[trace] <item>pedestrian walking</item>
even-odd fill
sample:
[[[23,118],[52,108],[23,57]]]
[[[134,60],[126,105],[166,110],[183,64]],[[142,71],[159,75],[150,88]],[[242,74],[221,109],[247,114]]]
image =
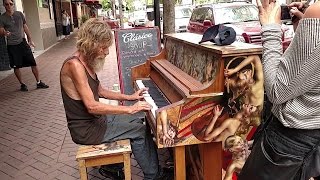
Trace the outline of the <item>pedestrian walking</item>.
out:
[[[30,46],[35,47],[34,43],[33,43],[29,29],[26,23],[26,20],[23,13],[19,11],[14,11],[14,4],[13,0],[2,0],[6,10],[6,12],[0,16],[0,35],[6,37],[7,43],[7,48],[9,56],[10,62],[10,67],[14,68],[14,72],[17,78],[21,85],[20,88],[21,91],[28,91],[27,85],[23,83],[20,68],[27,67],[31,67],[32,71],[37,82],[36,85],[37,88],[46,88],[50,87],[40,80],[39,75],[39,71],[34,57]],[[24,33],[26,34],[27,39],[26,41]]]

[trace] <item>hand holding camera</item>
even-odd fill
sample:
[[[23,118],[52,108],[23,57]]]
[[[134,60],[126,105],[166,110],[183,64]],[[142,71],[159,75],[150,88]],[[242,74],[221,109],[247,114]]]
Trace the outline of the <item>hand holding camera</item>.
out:
[[[294,22],[297,20],[300,20],[303,16],[304,13],[306,9],[309,5],[310,1],[305,2],[307,3],[298,2],[294,2],[288,5],[281,5],[281,20],[284,20],[291,19],[293,23]],[[290,15],[290,19],[289,17]]]
[[[281,20],[292,20],[293,23],[302,18],[303,16],[304,11],[309,5],[309,3],[313,0],[309,0],[305,3],[298,2],[294,2],[288,5],[282,5],[280,6],[276,0],[256,0],[259,11],[259,16],[261,25],[276,23],[281,24]]]

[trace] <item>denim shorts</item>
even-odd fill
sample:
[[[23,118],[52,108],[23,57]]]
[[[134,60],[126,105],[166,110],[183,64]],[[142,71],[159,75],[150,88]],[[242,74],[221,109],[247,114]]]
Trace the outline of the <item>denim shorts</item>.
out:
[[[281,122],[275,117],[271,116],[268,123],[262,128],[261,135],[255,139],[254,145],[250,155],[247,160],[239,176],[239,180],[308,180],[312,177],[316,177],[320,175],[320,129],[308,130],[288,128],[283,126]]]

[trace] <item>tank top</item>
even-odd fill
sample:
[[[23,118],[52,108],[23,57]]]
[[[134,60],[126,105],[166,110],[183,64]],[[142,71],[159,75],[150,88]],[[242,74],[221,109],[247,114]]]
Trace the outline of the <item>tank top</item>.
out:
[[[75,100],[68,96],[64,89],[61,84],[61,90],[61,92],[64,106],[67,120],[68,128],[70,132],[72,139],[76,144],[91,145],[100,144],[102,141],[107,128],[106,115],[98,115],[90,114],[84,104],[82,100]],[[93,93],[95,101],[99,101],[98,88],[100,83],[98,79],[99,78],[93,79],[85,68],[86,73],[88,80],[89,85]],[[73,56],[64,61],[63,65],[69,60],[76,58],[81,62],[78,56]],[[61,78],[60,80],[60,85],[61,83]]]

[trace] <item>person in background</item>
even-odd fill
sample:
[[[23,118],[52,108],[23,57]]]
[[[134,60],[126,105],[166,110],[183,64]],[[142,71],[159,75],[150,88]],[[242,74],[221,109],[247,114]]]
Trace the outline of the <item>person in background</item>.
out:
[[[159,165],[156,148],[150,133],[140,119],[135,118],[133,114],[142,111],[151,110],[151,105],[144,101],[138,101],[131,106],[114,105],[110,105],[99,102],[99,97],[123,101],[124,100],[138,100],[143,98],[142,93],[146,91],[146,88],[140,90],[131,95],[127,95],[107,90],[102,87],[96,73],[102,70],[106,57],[109,53],[109,48],[112,44],[113,40],[113,35],[109,26],[101,20],[95,18],[91,18],[84,23],[79,29],[77,37],[77,50],[72,57],[68,58],[62,66],[60,74],[61,91],[69,129],[73,141],[78,144],[93,145],[125,139],[130,139],[132,150],[135,158],[142,169],[144,175],[144,179],[166,179],[165,175]],[[123,178],[118,176],[120,172],[114,171],[104,166],[98,171],[105,176],[115,178]]]
[[[65,39],[69,39],[70,31],[70,17],[66,10],[63,10],[62,13],[62,20],[63,30],[63,34],[65,37]]]
[[[275,1],[263,0],[263,2],[257,0],[260,20],[262,27],[261,35],[262,35],[263,48],[262,61],[265,79],[265,88],[268,98],[273,105],[272,110],[272,115],[264,124],[262,133],[254,140],[254,144],[250,155],[247,160],[239,176],[239,180],[257,179],[262,180],[268,180],[272,179],[283,180],[308,180],[312,177],[320,176],[320,67],[320,2],[317,2],[309,6],[301,18],[296,30],[295,35],[288,49],[283,54],[281,42],[282,33],[281,28],[280,11],[280,5]],[[301,8],[303,3],[293,3],[289,7]],[[296,14],[296,10],[292,8],[291,12]]]
[[[6,10],[6,12],[0,16],[0,35],[6,37],[7,43],[7,48],[9,56],[11,68],[14,68],[14,72],[17,78],[21,85],[20,88],[21,91],[28,91],[27,85],[23,83],[20,68],[25,67],[31,67],[32,71],[37,82],[36,85],[37,88],[46,88],[50,87],[40,80],[39,75],[39,71],[34,57],[31,50],[30,46],[35,47],[34,43],[32,40],[31,35],[24,16],[22,12],[14,10],[14,4],[12,0],[2,0]],[[25,38],[24,32],[27,36],[27,41]]]

